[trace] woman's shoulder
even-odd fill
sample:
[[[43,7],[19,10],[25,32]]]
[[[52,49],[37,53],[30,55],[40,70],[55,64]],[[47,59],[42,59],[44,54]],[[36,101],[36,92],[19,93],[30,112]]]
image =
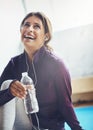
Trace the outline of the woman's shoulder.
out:
[[[23,53],[19,54],[13,57],[11,57],[10,62],[17,62],[23,59],[24,59],[25,55],[26,54]]]
[[[58,64],[63,64],[64,65],[65,64],[64,60],[55,53],[56,52],[51,52],[49,55],[51,60],[57,63]]]
[[[52,66],[53,65],[59,69],[57,70],[63,69],[61,70],[68,71],[69,71],[66,61],[61,57],[59,56],[54,52],[52,54],[51,52],[50,58],[52,62]]]

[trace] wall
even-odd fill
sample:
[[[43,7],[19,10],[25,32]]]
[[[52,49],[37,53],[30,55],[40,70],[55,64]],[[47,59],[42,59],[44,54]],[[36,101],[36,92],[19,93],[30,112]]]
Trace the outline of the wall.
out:
[[[89,24],[89,25],[80,26],[80,27],[73,28],[66,30],[57,32],[54,34],[54,38],[52,40],[52,45],[56,51],[59,56],[66,62],[66,64],[70,71],[72,79],[73,78],[75,78],[88,76],[93,75],[93,59],[92,61],[93,53],[93,24]]]
[[[53,26],[53,30],[55,31],[59,31],[60,29],[60,31],[75,27],[78,27],[82,25],[92,24],[93,22],[93,5],[92,7],[93,3],[93,0],[38,0],[38,4],[36,4],[37,2],[37,0],[25,0],[26,6],[27,8],[27,12],[32,11],[42,11],[51,19]]]
[[[75,102],[89,101],[93,101],[93,76],[89,77],[85,77],[76,79],[72,79],[71,83],[72,85],[72,101]]]
[[[21,0],[11,0],[5,1],[7,0],[4,0],[0,1],[0,75],[1,73],[8,62],[10,58],[19,53],[20,53],[20,25],[21,21],[24,16],[24,11]]]
[[[93,100],[93,59],[92,61],[93,53],[93,24],[89,24],[87,25],[81,26],[65,30],[56,32],[54,33],[54,37],[52,40],[51,44],[56,51],[57,55],[59,55],[64,61],[70,72],[71,77],[72,81],[72,100],[73,102],[84,101],[88,101]]]

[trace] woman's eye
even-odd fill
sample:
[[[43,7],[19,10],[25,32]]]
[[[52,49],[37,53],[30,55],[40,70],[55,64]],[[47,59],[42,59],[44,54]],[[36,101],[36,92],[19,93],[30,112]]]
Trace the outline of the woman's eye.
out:
[[[29,23],[25,23],[24,26],[29,27],[31,25]]]
[[[41,27],[38,25],[34,25],[35,30],[36,29],[39,29]]]

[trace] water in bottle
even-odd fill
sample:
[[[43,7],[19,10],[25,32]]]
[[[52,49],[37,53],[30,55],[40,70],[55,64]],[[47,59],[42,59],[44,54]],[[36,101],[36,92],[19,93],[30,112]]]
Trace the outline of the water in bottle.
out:
[[[34,85],[33,80],[29,77],[27,72],[26,72],[22,73],[22,75],[21,82],[25,85],[31,85],[31,89],[27,89],[27,94],[24,100],[24,104],[25,110],[27,114],[35,113],[39,111],[39,108],[36,96],[36,94]]]

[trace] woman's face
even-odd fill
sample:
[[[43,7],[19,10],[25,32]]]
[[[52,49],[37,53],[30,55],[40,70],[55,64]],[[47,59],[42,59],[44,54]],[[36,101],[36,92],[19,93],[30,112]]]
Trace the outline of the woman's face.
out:
[[[37,17],[36,16],[32,16],[28,18],[27,18],[21,28],[21,39],[24,45],[25,50],[28,51],[29,50],[30,51],[31,50],[35,52],[36,51],[44,45],[46,35],[44,29],[44,27],[41,20]]]

